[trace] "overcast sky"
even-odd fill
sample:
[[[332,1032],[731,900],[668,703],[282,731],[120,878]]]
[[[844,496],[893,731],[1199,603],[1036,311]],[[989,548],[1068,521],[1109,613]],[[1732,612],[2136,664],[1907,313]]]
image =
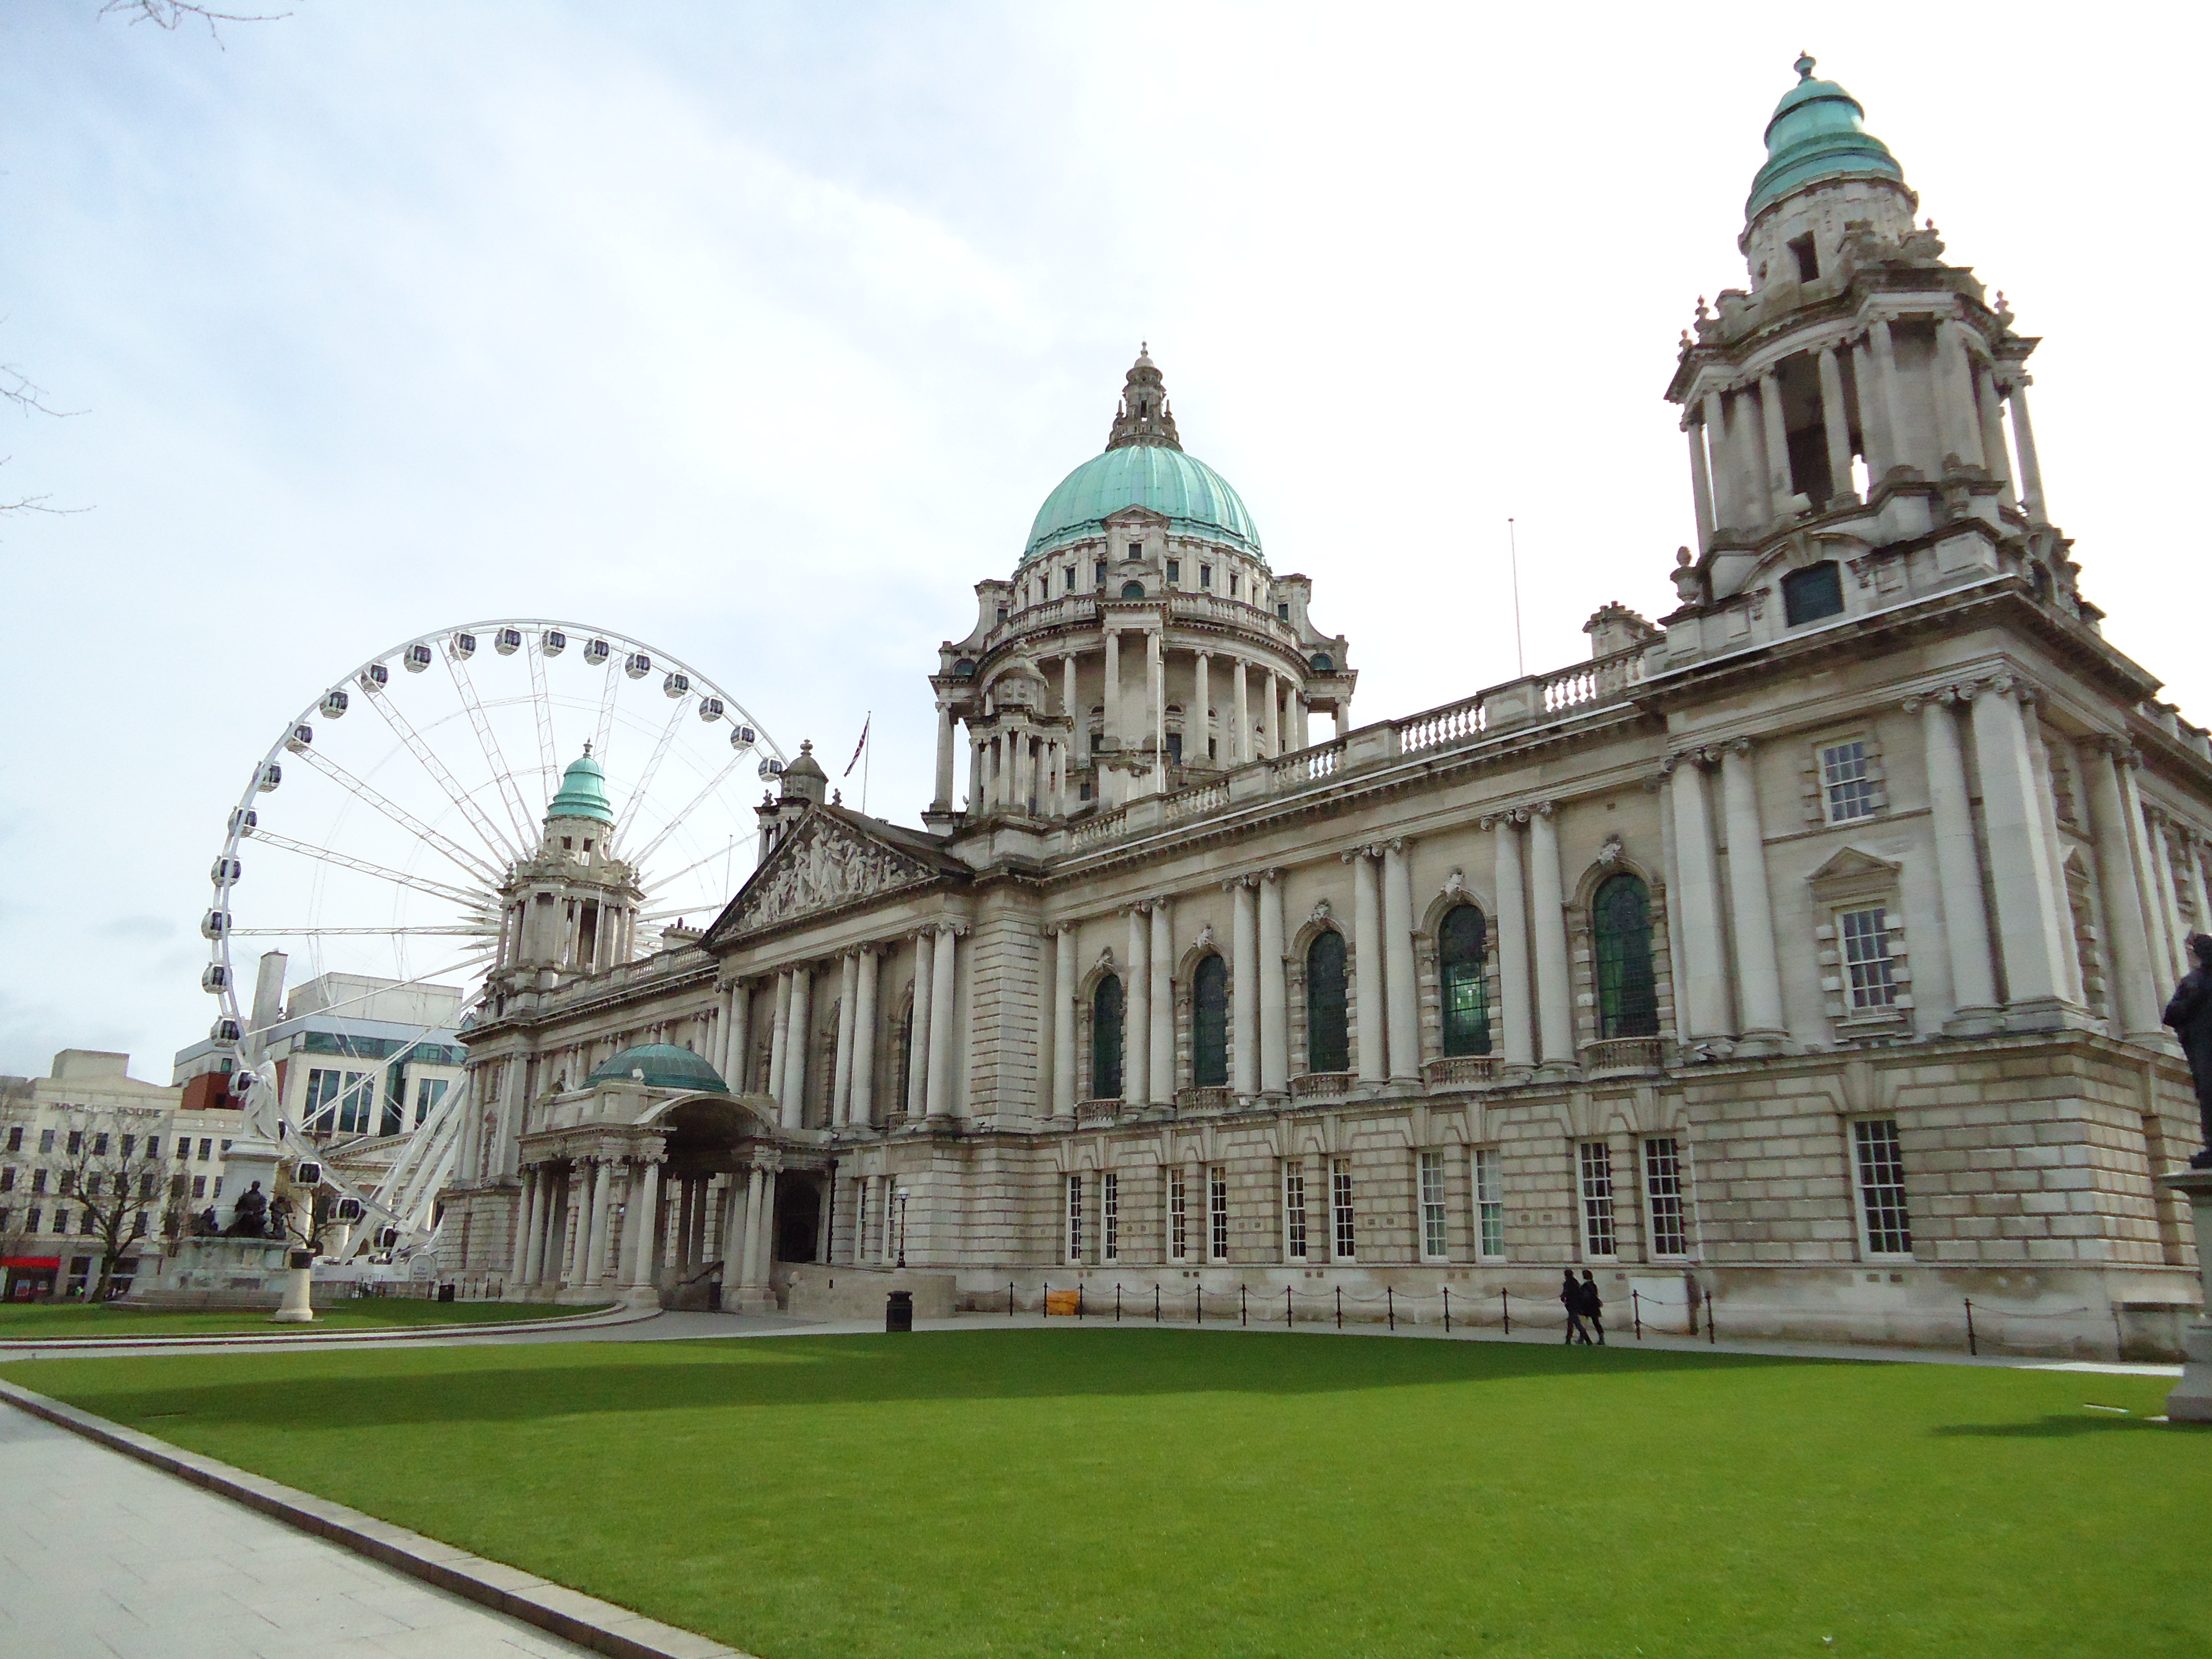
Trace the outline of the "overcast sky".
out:
[[[2150,666],[2194,720],[2212,718],[2200,525],[2172,497],[2203,471],[2208,403],[2172,343],[2205,257],[2202,118],[2185,88],[2208,44],[2195,9],[1929,7],[1632,9],[1228,5],[557,5],[301,0],[286,20],[172,33],[99,17],[96,0],[21,0],[0,16],[0,356],[73,416],[0,420],[0,494],[80,511],[0,519],[6,808],[0,815],[0,1071],[41,1073],[61,1046],[125,1048],[151,1079],[210,1019],[196,927],[229,805],[289,716],[364,657],[476,617],[570,615],[660,643],[740,695],[787,750],[811,737],[838,767],[874,711],[872,811],[913,822],[929,787],[933,647],[970,627],[975,580],[1010,572],[1042,496],[1103,442],[1122,374],[1144,338],[1164,370],[1186,445],[1240,488],[1276,570],[1310,574],[1319,625],[1350,635],[1364,720],[1419,710],[1516,675],[1504,520],[1517,518],[1529,669],[1582,656],[1583,619],[1607,599],[1663,613],[1674,548],[1692,538],[1684,444],[1662,393],[1696,298],[1743,281],[1735,243],[1765,120],[1802,47],[1859,97],[1958,258],[2006,294],[2037,351],[2035,416],[2049,496],[2115,643]]]

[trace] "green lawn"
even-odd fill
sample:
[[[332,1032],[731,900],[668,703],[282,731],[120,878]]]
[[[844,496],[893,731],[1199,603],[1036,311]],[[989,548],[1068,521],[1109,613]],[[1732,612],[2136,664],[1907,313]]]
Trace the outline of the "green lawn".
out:
[[[270,1324],[267,1311],[153,1310],[106,1304],[64,1303],[50,1304],[0,1304],[0,1341],[88,1337],[119,1337],[232,1334],[284,1334],[287,1328]],[[441,1303],[424,1299],[373,1297],[343,1301],[318,1311],[312,1330],[362,1330],[398,1327],[470,1324],[568,1316],[592,1310],[554,1304],[488,1302]]]
[[[2199,1659],[2212,1649],[2203,1564],[2212,1543],[2212,1432],[2148,1424],[2169,1384],[2162,1378],[1299,1334],[986,1328],[900,1336],[580,1344],[14,1363],[0,1373],[166,1437],[774,1659],[1049,1656],[2087,1656]]]

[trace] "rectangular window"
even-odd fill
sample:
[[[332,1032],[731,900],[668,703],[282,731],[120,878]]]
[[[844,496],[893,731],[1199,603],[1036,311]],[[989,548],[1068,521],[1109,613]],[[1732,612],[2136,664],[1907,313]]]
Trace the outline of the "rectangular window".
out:
[[[27,1213],[27,1231],[34,1234],[41,1231],[42,1212],[39,1208],[32,1208]]]
[[[1609,1147],[1603,1142],[1583,1142],[1577,1146],[1584,1233],[1583,1244],[1585,1259],[1612,1258],[1616,1253],[1613,1189]]]
[[[1870,777],[1865,742],[1856,740],[1824,747],[1819,752],[1828,823],[1841,823],[1872,816],[1875,810],[1875,786]]]
[[[8,1130],[7,1151],[10,1152],[19,1152],[22,1148],[23,1131],[21,1126],[14,1126]]]
[[[67,1153],[73,1157],[81,1154],[82,1145],[82,1132],[78,1130],[70,1130],[67,1138]]]
[[[94,1156],[98,1157],[105,1157],[108,1154],[109,1137],[106,1133],[97,1133],[94,1138]]]
[[[145,1156],[149,1159],[158,1159],[161,1156],[161,1144],[159,1136],[150,1136],[147,1138]]]
[[[216,1176],[213,1181],[210,1195],[219,1199],[222,1194],[223,1181],[223,1176]]]
[[[1072,564],[1064,568],[1064,593],[1071,594],[1075,592],[1077,579],[1076,567]]]
[[[1473,1160],[1474,1198],[1479,1224],[1479,1252],[1486,1260],[1504,1256],[1504,1216],[1498,1152],[1494,1149],[1476,1149]]]
[[[139,1197],[145,1199],[150,1199],[155,1195],[156,1178],[155,1175],[149,1172],[142,1172],[139,1183]]]
[[[1207,1199],[1210,1258],[1217,1261],[1227,1261],[1229,1250],[1229,1224],[1225,1167],[1216,1165],[1209,1168]]]
[[[1108,1262],[1118,1261],[1118,1174],[1108,1171],[1102,1176],[1101,1215],[1103,1260]]]
[[[33,1170],[32,1191],[35,1194],[42,1194],[46,1191],[48,1170],[42,1168]]]
[[[12,1191],[15,1188],[16,1171],[13,1166],[0,1168],[0,1192]]]
[[[1143,557],[1143,548],[1141,543],[1131,543],[1126,544],[1126,558],[1129,561],[1135,561]]]
[[[415,1118],[415,1122],[418,1127],[425,1121],[430,1111],[441,1102],[448,1086],[448,1079],[419,1079]]]
[[[70,1231],[71,1212],[66,1208],[58,1208],[54,1214],[53,1231],[58,1235],[66,1236]]]
[[[1232,572],[1230,578],[1230,591],[1232,598],[1238,597],[1240,590],[1240,578],[1237,573]]]
[[[1686,1228],[1679,1146],[1673,1138],[1651,1138],[1643,1142],[1643,1171],[1650,1229],[1650,1253],[1655,1257],[1678,1257],[1686,1255]]]
[[[1866,1245],[1869,1255],[1904,1255],[1912,1253],[1899,1137],[1894,1119],[1856,1121],[1853,1128]]]
[[[1212,570],[1210,565],[1201,564],[1200,568],[1200,586],[1201,589],[1210,589],[1212,585]]]
[[[192,1178],[192,1196],[195,1200],[204,1198],[207,1177],[204,1176],[197,1176]]]
[[[1278,603],[1277,609],[1279,619],[1287,621],[1290,615],[1290,605],[1286,603]]]
[[[1331,1163],[1331,1198],[1334,1260],[1348,1261],[1356,1259],[1356,1237],[1352,1166],[1349,1158],[1337,1158]]]
[[[208,1161],[212,1149],[212,1139],[201,1139],[198,1143],[198,1161]]]
[[[50,1153],[53,1151],[55,1143],[55,1131],[50,1127],[40,1130],[39,1146],[40,1153]]]
[[[1440,1151],[1425,1151],[1419,1153],[1419,1171],[1422,1231],[1422,1253],[1425,1259],[1442,1260],[1449,1258],[1446,1194],[1443,1153]]]
[[[1166,562],[1167,580],[1171,584],[1180,583],[1180,567],[1179,561],[1171,559]]]
[[[13,1215],[13,1210],[0,1206],[0,1236],[8,1232]]]
[[[1081,1261],[1083,1254],[1084,1200],[1083,1195],[1084,1176],[1079,1173],[1065,1176],[1066,1206],[1066,1258],[1072,1261]]]
[[[1305,1261],[1308,1256],[1306,1203],[1304,1170],[1302,1164],[1292,1164],[1285,1168],[1284,1196],[1286,1258],[1294,1261]]]
[[[1108,562],[1102,560],[1096,562],[1096,569],[1097,585],[1103,589],[1108,580]]]
[[[1842,913],[1838,916],[1838,933],[1842,943],[1851,1008],[1855,1011],[1882,1009],[1893,1006],[1897,995],[1885,908],[1876,908]]]
[[[1183,1176],[1178,1169],[1169,1174],[1170,1251],[1171,1259],[1179,1261],[1186,1260],[1188,1255],[1186,1192]]]
[[[120,1139],[120,1156],[127,1160],[132,1154],[136,1137],[125,1133]]]

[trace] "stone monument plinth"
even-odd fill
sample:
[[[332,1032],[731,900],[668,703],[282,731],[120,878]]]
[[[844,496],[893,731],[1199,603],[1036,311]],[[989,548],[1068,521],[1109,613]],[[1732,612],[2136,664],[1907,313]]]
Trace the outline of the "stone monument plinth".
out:
[[[2212,1422],[2212,1169],[2193,1169],[2159,1177],[2160,1184],[2185,1194],[2191,1204],[2200,1272],[2205,1289],[2205,1303],[2196,1320],[2183,1334],[2185,1364],[2182,1380],[2167,1397],[2167,1415],[2176,1421]]]

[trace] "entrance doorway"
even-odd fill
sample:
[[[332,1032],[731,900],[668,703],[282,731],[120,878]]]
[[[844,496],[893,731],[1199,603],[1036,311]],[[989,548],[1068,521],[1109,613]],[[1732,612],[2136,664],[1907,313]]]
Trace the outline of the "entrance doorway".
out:
[[[782,1262],[796,1264],[813,1263],[817,1259],[817,1244],[821,1217],[821,1197],[818,1185],[811,1176],[783,1171],[777,1177],[775,1197],[775,1258]]]

